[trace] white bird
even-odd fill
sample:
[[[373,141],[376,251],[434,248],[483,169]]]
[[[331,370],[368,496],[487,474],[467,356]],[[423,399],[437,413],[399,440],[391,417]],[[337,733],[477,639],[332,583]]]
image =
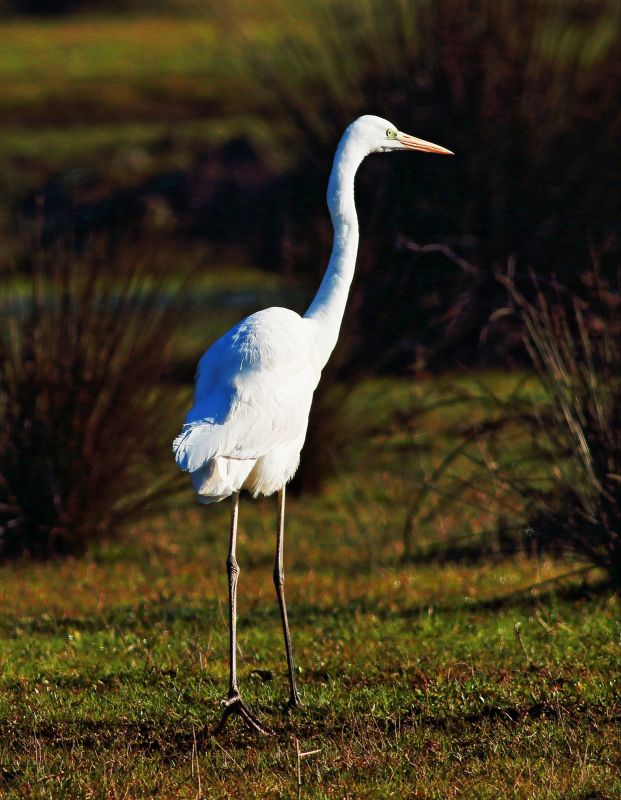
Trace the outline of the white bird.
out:
[[[213,503],[232,496],[232,515],[227,570],[229,582],[230,638],[230,671],[229,688],[218,730],[222,729],[231,713],[238,713],[249,727],[267,734],[268,729],[241,699],[237,678],[236,649],[236,618],[238,566],[235,556],[240,490],[248,490],[254,497],[279,492],[275,566],[273,576],[282,619],[290,686],[289,708],[300,706],[284,594],[283,551],[285,499],[285,486],[296,473],[305,436],[313,394],[338,337],[356,261],[359,237],[354,195],[354,176],[363,159],[371,153],[412,150],[451,155],[450,150],[400,132],[393,124],[377,116],[365,115],[354,121],[345,131],[338,145],[328,185],[327,200],[334,230],[333,250],[319,290],[303,317],[286,308],[272,307],[250,315],[226,333],[207,350],[198,364],[194,402],[180,434],[174,439],[173,448],[178,467],[189,472],[200,503]]]

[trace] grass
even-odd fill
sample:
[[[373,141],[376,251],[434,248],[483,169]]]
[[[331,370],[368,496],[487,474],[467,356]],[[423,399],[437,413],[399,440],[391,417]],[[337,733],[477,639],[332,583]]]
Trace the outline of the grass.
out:
[[[196,155],[217,147],[236,136],[245,136],[268,153],[269,126],[255,115],[251,95],[228,70],[222,37],[216,36],[204,13],[194,17],[148,16],[133,17],[97,16],[26,20],[5,20],[0,28],[0,165],[0,233],[7,253],[14,245],[14,213],[30,192],[41,187],[50,176],[67,173],[73,181],[104,185],[108,192],[132,186],[167,171],[188,169]]]
[[[3,615],[2,759],[7,797],[236,797],[252,791],[258,797],[294,795],[296,737],[304,750],[321,749],[303,765],[304,797],[389,797],[401,793],[423,797],[586,797],[591,790],[612,798],[621,787],[614,765],[619,754],[618,606],[604,596],[588,602],[546,597],[541,601],[510,604],[500,611],[487,609],[476,601],[529,579],[532,565],[506,563],[492,576],[488,568],[384,570],[375,575],[319,575],[299,568],[291,570],[288,591],[305,708],[291,720],[278,712],[286,691],[278,619],[266,566],[241,570],[242,691],[278,732],[272,740],[258,740],[233,726],[218,740],[209,735],[226,685],[225,579],[221,568],[225,545],[195,548],[192,567],[175,551],[169,535],[154,537],[146,565],[136,557],[106,565],[91,563],[21,569],[3,585],[8,595],[17,582],[30,588],[12,613]],[[172,517],[185,528],[201,529],[204,515],[193,512]],[[74,588],[66,602],[52,592],[68,580]],[[525,658],[513,629],[518,623],[533,668]],[[555,565],[541,564],[541,575],[554,574]],[[451,587],[438,598],[438,584]]]
[[[212,29],[204,20],[162,18],[85,17],[72,20],[65,19],[28,21],[20,20],[3,22],[0,45],[3,54],[0,63],[0,76],[9,84],[3,98],[3,105],[19,114],[40,113],[42,101],[58,99],[68,102],[86,100],[95,82],[103,94],[97,98],[103,113],[109,109],[108,94],[116,99],[117,112],[124,99],[128,103],[139,96],[141,87],[150,87],[154,93],[158,80],[162,88],[177,77],[204,76],[205,62],[210,63],[210,75],[217,60],[205,59],[205,52],[219,47]]]
[[[242,503],[238,559],[240,563],[240,679],[244,696],[276,731],[275,738],[257,738],[233,723],[219,739],[211,736],[227,681],[226,559],[228,506],[196,508],[188,494],[157,516],[135,525],[123,542],[109,542],[81,561],[5,566],[0,575],[2,674],[0,685],[0,785],[5,797],[143,797],[196,798],[297,796],[296,741],[302,751],[320,751],[301,760],[302,797],[474,797],[559,798],[614,797],[621,791],[619,717],[619,603],[592,572],[582,587],[574,577],[527,592],[529,585],[562,575],[576,565],[547,559],[498,558],[495,563],[401,564],[399,533],[407,490],[419,477],[383,467],[377,474],[369,457],[378,447],[371,441],[357,445],[357,471],[346,466],[320,497],[289,497],[286,552],[287,594],[304,708],[289,719],[280,712],[286,696],[286,667],[271,577],[275,516],[274,500]],[[393,410],[409,406],[414,388],[407,382],[372,381],[360,387],[350,403],[364,415],[376,407],[383,426]],[[433,448],[418,453],[421,471],[437,458],[460,409],[436,405],[419,435]],[[443,523],[426,522],[417,534],[422,542],[438,535],[438,523],[456,532],[461,510],[447,507]],[[441,381],[428,381],[415,389],[429,400],[445,391]],[[494,373],[485,377],[499,391],[509,391],[516,379]]]
[[[612,197],[611,170],[600,166],[614,162],[618,120],[609,97],[615,80],[613,3],[598,0],[589,14],[580,14],[577,3],[536,0],[516,20],[513,4],[492,2],[474,10],[449,0],[431,14],[426,4],[364,2],[353,10],[346,3],[309,0],[293,11],[279,0],[257,7],[243,0],[220,12],[214,4],[196,2],[196,16],[87,16],[39,20],[7,20],[0,33],[0,240],[19,257],[15,223],[32,212],[32,195],[51,177],[78,203],[112,195],[120,185],[139,194],[144,182],[175,168],[191,174],[200,154],[238,133],[252,140],[277,175],[300,168],[294,197],[282,214],[287,235],[304,242],[309,223],[325,232],[324,183],[336,137],[356,113],[377,111],[419,134],[448,144],[461,155],[448,167],[430,159],[413,160],[391,176],[388,192],[399,195],[400,203],[386,204],[397,230],[416,241],[423,230],[428,241],[474,237],[479,244],[469,258],[486,269],[488,248],[495,268],[513,253],[526,261],[572,270],[585,250],[607,250],[612,222],[604,211],[615,203],[596,204],[591,198]],[[303,245],[295,269],[310,273],[317,255],[305,256]],[[419,205],[412,198],[415,184],[427,187]],[[481,54],[485,55],[484,73],[495,78],[480,81]],[[567,232],[577,231],[577,247]],[[549,241],[561,243],[548,254]],[[392,232],[385,218],[377,223]]]

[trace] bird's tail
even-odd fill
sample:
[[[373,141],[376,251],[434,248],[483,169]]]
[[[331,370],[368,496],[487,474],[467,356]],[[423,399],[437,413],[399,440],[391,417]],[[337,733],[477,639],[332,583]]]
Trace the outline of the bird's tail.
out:
[[[225,457],[215,457],[201,468],[191,473],[192,484],[198,496],[199,502],[204,503],[218,502],[236,492],[240,491],[256,463],[254,459],[233,459]]]
[[[215,455],[203,428],[196,425],[187,425],[174,440],[172,447],[176,462],[181,469],[191,473],[192,483],[201,503],[217,502],[240,490],[254,467],[257,459],[238,459]]]

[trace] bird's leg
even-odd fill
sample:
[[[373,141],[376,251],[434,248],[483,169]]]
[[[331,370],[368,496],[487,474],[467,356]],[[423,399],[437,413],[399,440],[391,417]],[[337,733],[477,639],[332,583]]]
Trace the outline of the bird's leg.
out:
[[[235,492],[232,499],[231,525],[229,550],[226,564],[229,583],[229,625],[230,641],[229,658],[230,664],[229,687],[229,697],[238,695],[237,668],[237,643],[236,628],[237,606],[237,587],[239,571],[239,567],[236,557],[236,545],[239,509],[239,493]]]
[[[233,713],[239,714],[247,726],[258,732],[268,734],[273,732],[264,725],[246,705],[241,698],[239,691],[237,679],[237,643],[236,628],[237,606],[237,587],[239,568],[235,555],[239,509],[239,492],[232,494],[232,507],[230,540],[229,551],[227,559],[227,571],[229,582],[229,620],[230,642],[229,658],[230,668],[228,697],[222,701],[224,709],[221,720],[215,730],[216,734],[224,729],[229,716]]]
[[[302,705],[296,686],[295,671],[290,634],[284,592],[284,579],[283,558],[284,536],[285,500],[285,489],[283,485],[278,495],[278,508],[277,539],[273,579],[280,608],[285,644],[288,667],[290,690],[290,697],[287,705],[288,709]]]

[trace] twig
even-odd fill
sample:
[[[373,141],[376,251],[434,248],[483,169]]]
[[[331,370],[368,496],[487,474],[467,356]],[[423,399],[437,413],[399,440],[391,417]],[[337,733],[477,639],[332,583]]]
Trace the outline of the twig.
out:
[[[521,630],[521,622],[517,621],[514,625],[514,629],[521,647],[523,653],[529,670],[535,668],[535,664],[530,657],[527,651],[522,637]]]
[[[312,751],[301,752],[298,739],[294,737],[296,749],[297,782],[297,799],[300,800],[302,788],[302,784],[301,763],[302,759],[320,752],[320,749],[310,750]]]
[[[553,629],[547,624],[543,618],[539,609],[537,609],[535,613],[535,617],[543,629],[549,634],[553,632]]]
[[[198,752],[197,743],[194,724],[192,727],[193,740],[192,753],[192,776],[194,776],[194,763],[196,760],[196,771],[198,786],[197,796],[197,800],[200,800],[202,793],[202,788],[200,768],[198,760]]]
[[[465,259],[457,255],[453,249],[448,245],[444,243],[432,243],[424,245],[420,245],[401,235],[396,242],[397,249],[406,250],[417,253],[422,253],[439,252],[466,272],[476,275],[479,275],[479,270],[473,265]]]
[[[238,769],[241,772],[243,772],[243,768],[239,763],[217,740],[216,736],[212,736],[211,741],[220,748],[227,758],[229,758],[232,762]]]

